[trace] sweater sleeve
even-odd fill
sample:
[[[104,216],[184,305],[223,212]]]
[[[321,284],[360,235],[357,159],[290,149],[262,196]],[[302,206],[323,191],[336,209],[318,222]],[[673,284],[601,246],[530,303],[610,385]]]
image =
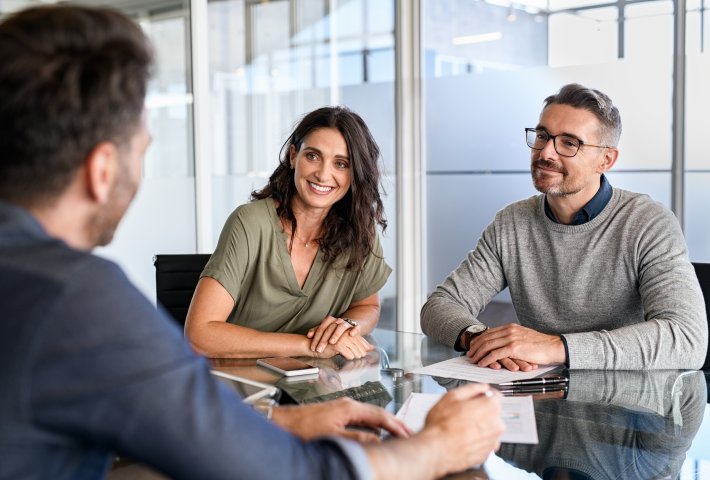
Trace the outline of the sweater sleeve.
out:
[[[703,298],[696,275],[688,257],[687,249],[680,226],[671,212],[654,202],[650,205],[637,205],[647,209],[647,213],[628,218],[637,236],[633,239],[625,238],[621,240],[631,243],[630,248],[635,248],[636,265],[628,267],[634,268],[644,312],[644,321],[614,329],[565,334],[570,353],[569,365],[573,369],[698,369],[703,363],[707,349],[708,336],[706,315]]]
[[[480,321],[476,318],[492,298],[507,286],[499,251],[497,233],[500,214],[484,231],[475,249],[469,252],[461,263],[428,298],[421,311],[421,326],[424,333],[440,343],[451,346],[456,346],[461,330]]]

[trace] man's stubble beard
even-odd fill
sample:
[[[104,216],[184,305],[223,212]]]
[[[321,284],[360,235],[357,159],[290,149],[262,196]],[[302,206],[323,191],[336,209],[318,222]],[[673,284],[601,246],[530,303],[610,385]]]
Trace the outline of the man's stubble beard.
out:
[[[116,230],[137,192],[137,186],[131,181],[128,166],[122,162],[117,177],[106,204],[101,207],[95,214],[89,225],[91,237],[95,246],[106,246],[113,240]]]

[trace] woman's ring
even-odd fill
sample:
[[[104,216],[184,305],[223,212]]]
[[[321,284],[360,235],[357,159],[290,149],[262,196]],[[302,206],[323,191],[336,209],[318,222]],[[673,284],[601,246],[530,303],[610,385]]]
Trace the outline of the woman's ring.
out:
[[[347,318],[342,318],[343,321],[349,324],[352,328],[358,327],[358,323],[354,320]]]

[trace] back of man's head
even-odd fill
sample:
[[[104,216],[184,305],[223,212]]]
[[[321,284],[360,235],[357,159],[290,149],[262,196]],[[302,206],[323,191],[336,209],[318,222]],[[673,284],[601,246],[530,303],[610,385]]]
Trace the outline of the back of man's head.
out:
[[[123,148],[139,126],[152,64],[152,51],[149,43],[139,26],[123,15],[112,10],[77,6],[46,6],[27,9],[11,16],[0,23],[0,199],[28,206],[50,202],[65,190],[89,153],[99,142],[110,141]]]
[[[586,110],[594,114],[597,118],[599,122],[601,131],[600,133],[601,141],[606,145],[613,146],[617,146],[620,138],[622,127],[620,115],[618,108],[614,105],[610,97],[600,91],[582,86],[574,83],[563,86],[558,93],[548,96],[543,103],[545,108],[553,104],[560,104]]]

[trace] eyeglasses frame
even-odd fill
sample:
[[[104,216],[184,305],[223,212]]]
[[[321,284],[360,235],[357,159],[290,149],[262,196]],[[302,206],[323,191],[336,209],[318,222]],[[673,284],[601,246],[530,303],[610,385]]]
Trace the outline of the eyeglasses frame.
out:
[[[528,143],[527,134],[529,132],[536,132],[541,129],[535,128],[524,128],[525,132],[526,142],[529,148],[539,151],[543,150],[549,141],[552,140],[554,149],[557,154],[564,157],[569,158],[573,158],[578,154],[580,149],[584,146],[594,147],[599,148],[616,148],[616,147],[604,145],[597,145],[586,143],[584,141],[573,135],[568,134],[564,134],[552,135],[548,132],[544,130],[548,137],[547,140],[542,148],[536,148]],[[573,138],[579,142],[579,145],[576,152],[572,155],[567,155],[559,152],[557,148],[556,142],[556,138],[561,136],[565,136]]]

